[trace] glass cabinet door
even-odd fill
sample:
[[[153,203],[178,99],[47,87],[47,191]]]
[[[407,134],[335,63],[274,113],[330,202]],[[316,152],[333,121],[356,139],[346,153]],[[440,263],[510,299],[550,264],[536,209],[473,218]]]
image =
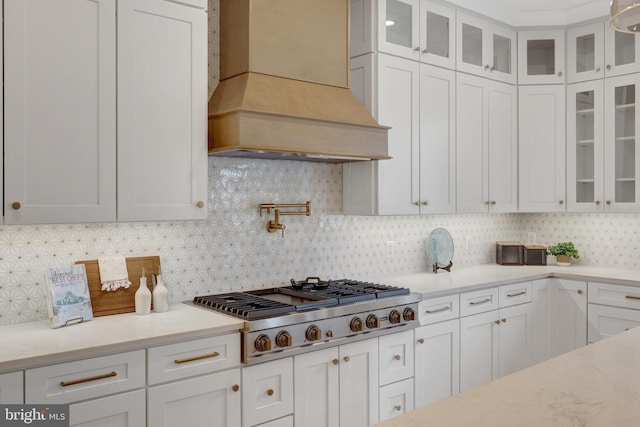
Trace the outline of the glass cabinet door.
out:
[[[483,29],[469,24],[463,23],[462,26],[462,60],[464,63],[480,67],[483,66]]]
[[[594,81],[567,86],[567,179],[568,211],[601,211],[603,207],[602,203],[603,183],[603,81]]]
[[[419,0],[384,0],[380,2],[379,15],[379,48],[381,51],[406,57],[415,59],[419,58],[421,50],[419,44]]]
[[[565,80],[565,56],[564,52],[565,38],[563,30],[527,30],[518,32],[518,82],[521,84],[562,84]]]
[[[568,83],[590,80],[604,77],[604,29],[602,21],[596,23],[567,29],[568,51],[567,59],[568,65]]]
[[[512,48],[511,43],[511,39],[494,33],[493,36],[493,64],[491,65],[491,69],[497,71],[508,74],[512,74],[511,62]]]
[[[640,35],[634,34],[623,33],[615,31],[605,21],[605,75],[609,77],[636,72],[640,72]]]
[[[640,204],[639,189],[637,183],[637,170],[639,163],[639,154],[637,148],[636,138],[638,134],[636,89],[640,83],[640,78],[635,75],[630,75],[608,79],[605,84],[605,183],[605,209],[609,211],[636,211]]]
[[[421,61],[453,69],[455,66],[454,50],[455,46],[455,10],[434,2],[423,0],[421,7],[420,34],[420,45],[422,49]]]

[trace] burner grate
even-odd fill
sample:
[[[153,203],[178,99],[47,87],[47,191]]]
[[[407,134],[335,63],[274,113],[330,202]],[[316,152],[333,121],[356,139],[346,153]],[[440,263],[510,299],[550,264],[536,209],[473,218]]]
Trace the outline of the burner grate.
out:
[[[342,279],[340,280],[331,281],[331,286],[341,289],[346,289],[354,292],[358,292],[370,295],[373,295],[373,298],[382,298],[410,294],[410,289],[365,282],[346,279]]]
[[[193,303],[220,312],[233,315],[244,320],[252,320],[280,315],[295,311],[295,307],[281,302],[271,300],[250,294],[237,292],[232,293],[218,294],[194,297]]]

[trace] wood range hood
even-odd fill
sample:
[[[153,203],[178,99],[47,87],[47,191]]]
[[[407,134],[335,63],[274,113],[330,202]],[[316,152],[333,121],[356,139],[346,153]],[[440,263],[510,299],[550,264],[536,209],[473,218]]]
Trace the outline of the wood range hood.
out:
[[[388,127],[379,125],[349,89],[349,0],[220,0],[220,82],[209,102],[209,153],[218,156],[306,160],[338,163],[357,160],[388,159]]]

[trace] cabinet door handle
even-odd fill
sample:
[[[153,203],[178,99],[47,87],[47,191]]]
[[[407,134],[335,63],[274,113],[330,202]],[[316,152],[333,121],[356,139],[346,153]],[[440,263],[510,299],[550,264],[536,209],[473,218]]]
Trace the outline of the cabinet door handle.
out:
[[[612,66],[609,64],[607,64],[606,67],[607,70],[611,70]]]
[[[220,355],[217,351],[212,353],[183,359],[176,359],[175,358],[174,363],[179,364],[190,362],[203,359],[216,357]]]
[[[596,200],[595,203],[596,206],[599,206],[601,202],[598,200]]]
[[[512,294],[508,294],[506,295],[509,299],[510,298],[518,296],[525,295],[528,293],[526,291],[522,291]]]
[[[274,390],[272,389],[268,389],[266,393],[268,396],[272,396],[274,394]]]
[[[338,365],[339,363],[339,359],[333,359],[332,362],[334,365]]]
[[[196,205],[199,208],[203,208],[205,205],[203,201],[198,201]]]
[[[395,405],[394,408],[395,411],[401,411],[402,407],[399,405]]]
[[[418,46],[414,48],[414,51],[418,52],[422,51],[421,50],[420,46]]]
[[[577,292],[580,296],[581,295],[583,294],[583,290],[582,289],[578,289]]]
[[[232,391],[234,392],[238,392],[240,388],[241,387],[237,384],[236,384],[232,386]]]
[[[98,380],[117,376],[117,372],[113,371],[112,372],[105,374],[89,377],[84,378],[76,380],[68,381],[62,381],[60,382],[60,386],[65,387],[74,385]]]
[[[420,206],[421,202],[419,201],[417,201],[413,203],[415,206]]]
[[[564,204],[564,200],[559,200],[559,204],[562,205]]]
[[[17,210],[19,210],[21,207],[21,203],[16,201],[17,202],[13,202],[11,206],[12,206],[12,209]]]
[[[611,203],[611,200],[606,200],[606,205],[611,205],[612,201]]]
[[[425,313],[428,314],[433,314],[451,310],[451,307],[442,307],[442,308],[431,310],[425,310]]]
[[[394,355],[393,359],[398,361],[401,360],[401,356],[399,355]]]
[[[595,69],[596,72],[600,72],[600,68],[601,70],[600,66],[596,66]]]
[[[500,320],[503,322],[501,323],[505,323],[508,321],[506,320],[508,319],[504,318]]]
[[[491,302],[491,298],[489,298],[479,301],[473,301],[469,302],[469,305],[476,305],[483,304],[489,302]]]
[[[500,324],[500,320],[498,319],[499,320],[495,320],[494,323],[499,325]]]
[[[425,341],[424,338],[419,338],[417,341],[417,343],[422,344],[424,344]]]
[[[350,361],[350,357],[348,356],[344,356],[343,360],[347,363]]]
[[[487,64],[488,65],[485,65],[484,69],[487,70],[491,69],[489,68],[491,67]]]
[[[640,296],[630,295],[626,295],[625,298],[627,299],[636,300],[640,300]]]
[[[563,75],[563,72],[561,71],[560,71],[556,74],[560,77],[564,76]]]

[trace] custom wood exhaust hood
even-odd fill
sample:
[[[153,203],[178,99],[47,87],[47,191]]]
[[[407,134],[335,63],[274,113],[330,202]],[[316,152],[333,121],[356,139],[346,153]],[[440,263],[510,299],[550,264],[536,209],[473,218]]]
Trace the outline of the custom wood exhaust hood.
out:
[[[349,0],[220,0],[220,49],[221,57],[220,82],[209,102],[209,153],[215,155],[241,157],[253,157],[332,162],[389,158],[387,141],[388,127],[379,125],[349,89]]]

